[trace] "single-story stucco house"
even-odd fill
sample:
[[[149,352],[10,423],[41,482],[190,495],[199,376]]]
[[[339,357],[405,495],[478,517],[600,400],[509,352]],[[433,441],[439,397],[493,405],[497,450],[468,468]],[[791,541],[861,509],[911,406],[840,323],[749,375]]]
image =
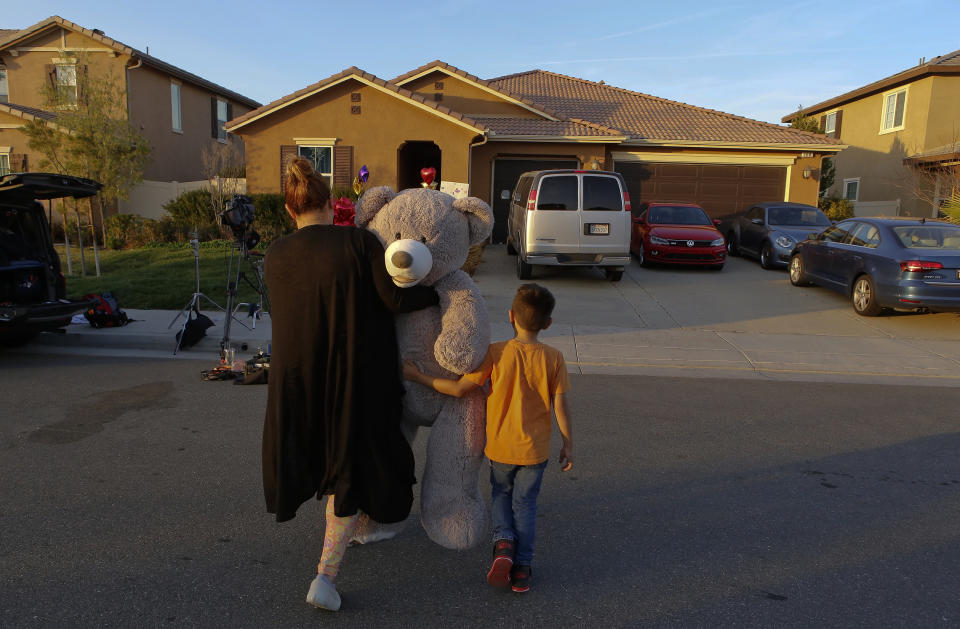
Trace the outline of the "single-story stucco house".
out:
[[[697,201],[714,217],[763,201],[785,200],[816,204],[821,157],[836,154],[844,145],[827,136],[766,123],[539,69],[485,80],[438,60],[388,80],[381,79],[354,66],[227,122],[226,130],[245,139],[247,163],[248,192],[281,192],[283,165],[295,155],[307,155],[336,188],[348,188],[361,164],[370,170],[369,185],[388,185],[398,189],[419,186],[422,167],[435,167],[442,189],[457,186],[491,203],[496,219],[493,242],[503,241],[509,193],[522,171],[546,168],[612,169],[624,174],[633,202],[652,199]]]

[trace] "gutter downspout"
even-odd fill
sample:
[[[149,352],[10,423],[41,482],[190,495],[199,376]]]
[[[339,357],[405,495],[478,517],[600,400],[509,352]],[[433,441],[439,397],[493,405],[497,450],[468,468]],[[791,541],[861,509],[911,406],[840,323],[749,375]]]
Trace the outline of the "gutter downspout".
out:
[[[138,58],[136,64],[132,66],[127,65],[125,69],[126,77],[126,83],[125,87],[126,91],[126,102],[128,118],[128,121],[131,121],[130,96],[130,78],[129,74],[131,70],[140,68],[142,65],[142,59]]]
[[[474,148],[485,145],[489,140],[489,136],[487,135],[487,131],[484,131],[483,138],[481,142],[472,142],[469,147],[468,162],[468,186],[472,186],[471,182],[473,171],[472,172],[473,152]],[[490,204],[491,210],[493,205],[493,176],[492,167],[491,165],[490,180]],[[492,230],[491,232],[491,236],[488,236],[487,243],[488,245],[492,240]]]

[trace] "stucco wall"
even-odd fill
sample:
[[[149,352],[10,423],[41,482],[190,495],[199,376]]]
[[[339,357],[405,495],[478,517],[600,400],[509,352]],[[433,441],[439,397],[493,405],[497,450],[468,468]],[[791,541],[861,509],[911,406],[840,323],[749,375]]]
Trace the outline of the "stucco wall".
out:
[[[927,122],[924,149],[928,151],[946,145],[960,145],[960,76],[951,75],[932,77],[932,85],[930,101],[931,106]]]
[[[118,78],[122,78],[122,70],[129,58],[124,55],[114,56],[114,52],[103,44],[77,33],[60,29],[42,34],[12,48],[24,47],[50,49],[38,51],[21,51],[15,57],[10,50],[0,51],[0,59],[7,68],[9,95],[9,102],[39,108],[47,108],[44,91],[49,82],[47,71],[47,66],[62,56],[58,51],[66,43],[68,57],[78,59],[78,63],[88,65],[91,76],[103,76],[112,70]],[[72,48],[103,50],[105,52],[92,52],[76,53],[68,50]]]
[[[502,95],[492,93],[462,79],[436,71],[403,85],[404,88],[422,95],[429,100],[433,100],[436,93],[442,94],[442,99],[439,103],[467,116],[476,115],[507,115],[520,118],[539,118],[539,116],[525,108],[505,100]],[[443,89],[436,89],[435,82],[443,82]]]
[[[202,179],[206,176],[202,163],[203,149],[224,144],[212,137],[211,118],[211,98],[214,94],[193,84],[181,81],[147,66],[127,70],[130,99],[130,119],[151,143],[151,160],[144,173],[144,179],[160,181],[189,181]],[[180,83],[181,132],[173,131],[171,88],[172,80]],[[243,143],[240,138],[227,134],[227,143],[235,145],[242,157]],[[249,111],[247,107],[233,101],[233,116],[237,117]]]
[[[280,192],[280,146],[296,144],[295,138],[336,138],[336,146],[353,146],[353,171],[365,164],[371,172],[367,187],[381,185],[398,186],[398,149],[406,141],[433,141],[441,150],[443,180],[467,182],[470,146],[477,133],[406,101],[355,80],[350,80],[277,111],[238,130],[246,144],[248,189],[250,193]],[[351,93],[360,93],[360,102],[351,101]],[[353,105],[361,108],[361,114],[351,114]]]
[[[960,88],[937,87],[938,93],[934,98],[935,81],[945,77],[925,77],[909,85],[905,104],[904,129],[885,133],[881,131],[884,99],[894,88],[845,104],[837,109],[842,110],[841,141],[850,146],[838,154],[835,160],[835,181],[828,194],[842,197],[845,179],[860,178],[858,200],[866,202],[893,201],[900,198],[901,214],[930,216],[929,205],[913,197],[913,177],[902,161],[910,155],[938,145],[936,137],[941,136],[948,126],[949,110],[957,107],[956,103],[944,99],[953,93],[955,98],[960,97]],[[960,78],[949,78],[959,86]],[[931,104],[936,111],[931,113]],[[960,118],[954,114],[954,121]]]

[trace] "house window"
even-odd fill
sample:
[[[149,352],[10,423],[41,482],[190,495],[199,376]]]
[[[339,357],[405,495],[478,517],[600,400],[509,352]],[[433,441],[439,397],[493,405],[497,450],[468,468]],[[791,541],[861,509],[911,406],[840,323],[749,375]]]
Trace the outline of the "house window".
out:
[[[217,105],[216,114],[217,118],[218,140],[226,143],[227,135],[224,126],[228,119],[228,102],[218,99],[217,100]]]
[[[843,198],[852,201],[858,201],[860,178],[855,178],[853,179],[844,179],[843,186]]]
[[[331,187],[333,183],[333,148],[330,146],[298,146],[298,155],[307,159],[311,162],[315,170],[324,177]]]
[[[182,132],[181,103],[181,86],[177,83],[171,83],[171,95],[172,129],[177,132]]]
[[[825,116],[824,133],[829,136],[833,137],[835,133],[836,129],[837,115],[837,111],[830,113]]]
[[[10,173],[10,165],[9,154],[4,153],[0,153],[0,176],[6,175]]]
[[[0,67],[0,103],[8,103],[8,92],[7,73],[6,68]]]
[[[65,104],[74,105],[77,103],[77,73],[75,64],[55,64],[55,84],[59,101]]]
[[[908,89],[904,88],[884,95],[882,120],[881,125],[881,133],[899,130],[904,128],[904,124],[905,102]]]

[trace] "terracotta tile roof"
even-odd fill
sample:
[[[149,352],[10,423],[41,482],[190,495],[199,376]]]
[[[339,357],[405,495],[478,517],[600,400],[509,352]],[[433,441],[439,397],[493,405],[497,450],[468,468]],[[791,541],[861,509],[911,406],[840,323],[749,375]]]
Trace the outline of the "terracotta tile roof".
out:
[[[931,59],[908,69],[853,90],[784,116],[781,121],[788,122],[792,120],[799,114],[810,115],[825,111],[846,103],[907,83],[919,78],[930,75],[956,74],[960,72],[960,49]]]
[[[482,133],[488,129],[475,120],[427,98],[379,78],[356,67],[352,66],[340,72],[249,112],[228,122],[226,126],[227,130],[233,130],[254,119],[273,111],[333,84],[346,77],[357,76],[380,87],[394,92],[401,96],[436,110],[440,113],[453,118],[477,129],[478,133]]]
[[[686,104],[578,78],[541,70],[534,70],[492,79],[490,83],[502,89],[517,93],[535,103],[554,109],[566,119],[582,119],[614,129],[622,130],[630,139],[657,142],[714,142],[807,145],[836,145],[836,141],[823,135],[793,129]]]
[[[102,31],[89,29],[83,27],[58,16],[52,16],[44,20],[24,29],[17,31],[5,38],[0,34],[0,48],[8,46],[15,42],[31,36],[48,27],[55,25],[81,33],[135,59],[140,59],[145,64],[209,90],[215,93],[252,108],[258,107],[260,103],[249,98],[161,60],[106,36]]]
[[[29,119],[39,118],[50,121],[56,120],[57,114],[52,112],[27,106],[10,103],[0,103],[0,111],[22,118]]]
[[[563,120],[553,121],[545,119],[524,118],[482,117],[475,117],[476,121],[482,124],[489,130],[492,137],[503,136],[551,136],[574,137],[608,137],[612,139],[622,139],[625,135],[617,130],[578,120]]]
[[[543,103],[536,103],[526,98],[521,94],[509,91],[491,81],[479,78],[445,62],[439,60],[435,60],[391,79],[390,83],[399,85],[410,78],[437,68],[440,68],[469,81],[488,88],[506,97],[520,102],[550,117],[559,118],[564,117],[557,112],[544,107]]]
[[[20,29],[0,29],[0,42],[12,36],[20,31]]]

